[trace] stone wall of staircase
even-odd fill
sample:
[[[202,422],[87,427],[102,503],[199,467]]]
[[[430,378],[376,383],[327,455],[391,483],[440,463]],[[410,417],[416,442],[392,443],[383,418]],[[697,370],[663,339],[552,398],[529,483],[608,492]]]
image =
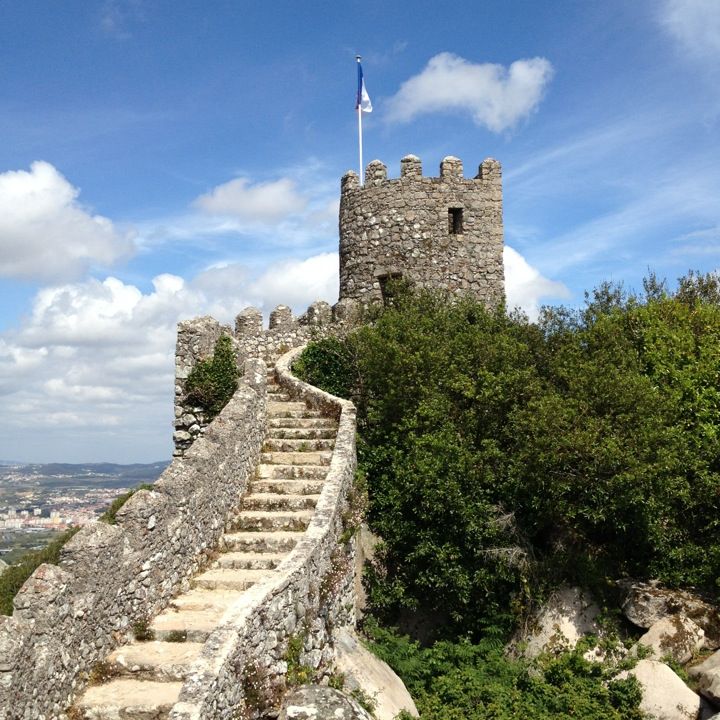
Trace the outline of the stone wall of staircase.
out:
[[[354,481],[356,465],[355,438],[356,426],[354,405],[297,380],[290,372],[291,363],[303,348],[297,348],[283,355],[275,369],[277,383],[289,396],[328,417],[336,418],[338,425],[328,471],[311,520],[302,537],[271,578],[249,589],[206,642],[201,657],[195,663],[169,716],[173,720],[215,720],[254,716],[257,690],[249,698],[247,681],[260,677],[265,690],[284,687],[284,676],[287,671],[287,649],[290,638],[300,636],[305,641],[299,662],[309,665],[319,675],[330,670],[333,656],[332,635],[334,627],[352,625],[355,621],[354,574],[354,541],[341,545],[348,493]]]
[[[289,350],[316,339],[332,334],[341,335],[356,326],[360,319],[361,305],[352,299],[343,299],[331,307],[326,301],[312,303],[302,315],[296,317],[288,306],[279,305],[270,313],[268,328],[264,327],[263,314],[258,308],[247,307],[235,317],[235,330],[208,316],[196,318],[180,323],[178,329],[175,364],[175,385],[174,430],[175,456],[181,456],[204,431],[207,425],[202,409],[188,404],[185,399],[185,381],[196,362],[212,355],[215,344],[222,334],[231,337],[236,350],[240,367],[249,358],[275,359]]]
[[[151,490],[137,492],[119,512],[117,526],[100,523],[84,527],[64,548],[59,566],[41,565],[16,596],[13,616],[0,616],[0,720],[46,720],[60,718],[94,666],[131,635],[133,623],[153,616],[169,604],[172,598],[189,586],[190,578],[207,563],[224,530],[225,519],[244,493],[260,457],[266,422],[266,367],[258,360],[248,360],[240,386],[229,404],[182,458],[175,459]]]
[[[235,333],[208,317],[190,323],[191,332],[178,335],[178,386],[194,362],[210,353],[220,333],[231,334],[245,371],[237,393],[218,417],[198,433],[149,491],[138,491],[118,513],[118,525],[97,524],[83,528],[64,548],[59,566],[41,565],[18,593],[12,617],[0,617],[0,720],[66,720],[72,703],[72,717],[172,718],[176,720],[257,717],[257,692],[248,692],[253,677],[270,693],[285,686],[290,639],[303,638],[300,662],[311,667],[317,678],[331,669],[333,627],[354,623],[354,541],[341,544],[347,499],[355,474],[355,406],[298,381],[290,373],[290,364],[306,340],[352,327],[352,308],[316,303],[298,320],[282,305],[276,310],[266,331],[256,310],[239,315]],[[138,680],[118,678],[116,685],[129,691],[120,698],[109,684],[84,688],[99,668],[110,668]],[[199,613],[194,608],[199,593],[226,585],[243,592],[236,602],[226,590],[217,591],[224,600]],[[153,657],[177,631],[173,627],[181,620],[186,644],[162,658]],[[157,637],[151,645],[139,647],[132,627],[144,620]],[[274,535],[262,549],[254,549],[264,535]],[[296,485],[304,485],[305,500],[297,497]],[[275,365],[275,358],[290,347],[294,348]],[[155,678],[143,689],[136,682]],[[274,568],[269,575],[252,568]],[[197,622],[203,629],[187,631]],[[264,580],[249,580],[257,572]],[[126,661],[140,653],[129,667]]]

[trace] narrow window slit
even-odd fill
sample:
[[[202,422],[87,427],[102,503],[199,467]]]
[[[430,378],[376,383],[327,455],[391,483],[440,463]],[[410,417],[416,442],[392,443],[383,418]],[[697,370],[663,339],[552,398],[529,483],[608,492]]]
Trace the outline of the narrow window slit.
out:
[[[448,208],[448,222],[449,234],[453,234],[457,235],[463,233],[463,208]]]

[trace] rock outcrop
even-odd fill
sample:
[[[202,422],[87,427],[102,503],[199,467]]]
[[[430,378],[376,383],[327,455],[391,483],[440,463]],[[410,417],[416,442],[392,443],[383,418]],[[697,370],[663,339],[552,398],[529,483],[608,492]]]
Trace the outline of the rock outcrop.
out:
[[[619,675],[618,679],[634,675],[642,689],[642,699],[640,709],[656,720],[700,720],[711,717],[714,711],[711,706],[685,685],[681,678],[666,665],[654,660],[645,659],[638,662],[634,668]]]
[[[373,720],[372,716],[361,707],[356,700],[335,689],[314,685],[309,685],[300,688],[287,697],[282,707],[278,720]]]
[[[642,628],[648,629],[661,619],[669,616],[678,615],[690,619],[705,632],[705,646],[711,649],[720,649],[720,610],[693,594],[682,590],[664,588],[656,581],[651,582],[632,582],[626,584],[627,592],[622,608],[624,614],[632,622]]]
[[[680,615],[673,615],[658,620],[638,641],[634,649],[641,645],[649,649],[654,657],[659,660],[665,657],[669,657],[681,664],[688,662],[704,645],[705,637],[704,631],[691,620]]]
[[[689,669],[688,674],[697,684],[699,692],[718,706],[720,707],[720,650],[701,663]]]
[[[602,631],[596,621],[601,611],[588,593],[576,587],[562,587],[555,592],[532,619],[528,631],[517,636],[512,645],[512,650],[528,658],[534,658],[545,652],[552,651],[560,651],[573,648],[582,637],[589,634],[599,635]]]
[[[344,675],[346,687],[351,690],[358,689],[372,698],[376,704],[373,712],[377,720],[393,720],[403,709],[415,717],[419,716],[417,709],[403,682],[387,664],[378,658],[363,646],[358,637],[349,628],[343,628],[334,633],[335,649],[335,665],[337,670]]]

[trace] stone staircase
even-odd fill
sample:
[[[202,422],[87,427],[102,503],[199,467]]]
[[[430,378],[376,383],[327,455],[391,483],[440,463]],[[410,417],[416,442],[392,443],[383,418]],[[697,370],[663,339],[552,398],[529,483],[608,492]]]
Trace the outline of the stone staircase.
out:
[[[260,462],[239,510],[227,520],[216,558],[208,568],[193,578],[190,590],[177,598],[136,635],[143,637],[117,649],[91,674],[90,683],[68,714],[74,720],[157,720],[168,718],[173,705],[178,701],[183,682],[208,637],[222,621],[227,610],[238,602],[247,589],[271,577],[303,535],[313,515],[329,466],[337,431],[337,422],[307,408],[305,403],[292,401],[275,382],[274,370],[269,370],[266,437]]]

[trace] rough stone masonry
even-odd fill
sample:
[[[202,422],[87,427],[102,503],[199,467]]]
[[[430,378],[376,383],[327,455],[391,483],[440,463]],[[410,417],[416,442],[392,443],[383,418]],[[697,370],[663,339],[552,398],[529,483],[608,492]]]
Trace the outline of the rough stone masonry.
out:
[[[440,177],[423,177],[420,159],[412,154],[401,159],[401,177],[388,180],[386,166],[378,160],[368,163],[365,184],[360,186],[357,174],[351,171],[342,178],[339,225],[340,229],[340,299],[353,299],[365,304],[381,300],[388,280],[402,278],[419,287],[472,295],[492,307],[504,298],[502,197],[501,166],[496,159],[483,160],[475,179],[464,179],[462,161],[454,157],[445,157],[440,164]]]

